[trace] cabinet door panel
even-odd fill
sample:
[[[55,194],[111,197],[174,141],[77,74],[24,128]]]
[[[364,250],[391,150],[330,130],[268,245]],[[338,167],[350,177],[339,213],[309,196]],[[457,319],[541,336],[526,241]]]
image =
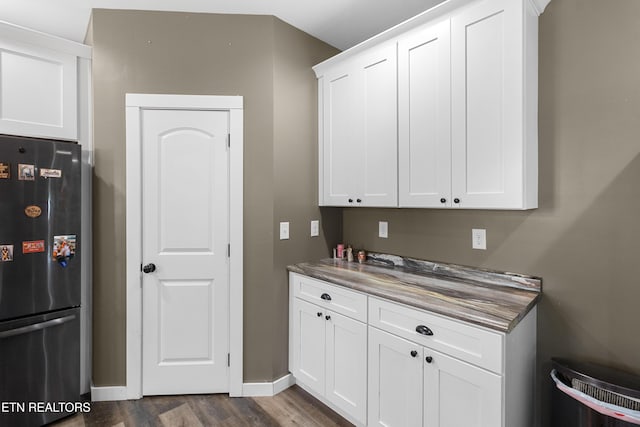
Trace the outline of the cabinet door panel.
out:
[[[372,327],[368,327],[369,335],[368,355],[369,359],[368,388],[368,426],[398,427],[405,426],[417,426],[422,424],[422,388],[423,384],[422,363],[422,347],[408,341]],[[416,352],[415,358],[411,354],[412,350]]]
[[[325,381],[325,310],[294,297],[293,308],[293,343],[293,373],[297,380],[303,383],[318,393],[324,393]]]
[[[4,39],[0,44],[0,133],[74,140],[77,139],[77,57],[67,53],[53,51],[33,45],[13,42]]]
[[[339,314],[331,312],[330,317],[326,322],[326,396],[328,400],[364,424],[366,423],[367,370],[367,328],[365,324],[348,318]]]
[[[424,362],[424,426],[455,427],[493,427],[502,425],[502,377],[432,350],[424,348],[424,357],[431,357],[431,363]]]
[[[523,203],[523,145],[524,141],[522,31],[522,3],[505,0],[481,2],[471,8],[453,16],[451,21],[452,55],[452,196],[461,200],[457,206],[469,208],[498,208],[521,207]]]
[[[450,95],[450,28],[448,20],[421,30],[399,40],[398,45],[398,71],[399,157],[399,203],[401,207],[450,207],[451,175]],[[446,200],[443,204],[440,199]]]
[[[353,179],[361,179],[364,185],[362,195],[362,206],[397,206],[397,82],[396,59],[396,47],[394,43],[383,48],[376,48],[359,63],[363,96],[362,109],[362,125],[364,150],[362,154],[364,158],[364,174],[361,178],[354,175]]]
[[[323,98],[324,102],[323,111],[324,129],[323,154],[324,204],[335,206],[349,206],[348,198],[355,199],[355,195],[359,190],[357,183],[357,177],[362,175],[362,162],[357,160],[362,154],[363,146],[358,113],[361,96],[358,92],[357,73],[353,67],[342,67],[326,75],[323,80],[324,90]]]

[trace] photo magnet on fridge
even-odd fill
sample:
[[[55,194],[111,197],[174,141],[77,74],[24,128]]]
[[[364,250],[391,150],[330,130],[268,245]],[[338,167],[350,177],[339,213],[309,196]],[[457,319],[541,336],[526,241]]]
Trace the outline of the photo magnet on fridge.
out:
[[[6,262],[13,261],[13,245],[0,245],[0,262]]]
[[[7,163],[0,162],[0,179],[10,179],[10,165],[11,164]]]
[[[61,235],[57,236],[54,236],[53,243],[53,260],[57,261],[62,267],[66,267],[75,254],[76,246],[76,235]]]
[[[23,180],[34,181],[35,179],[35,167],[34,165],[26,164],[18,164],[18,178],[19,180]]]

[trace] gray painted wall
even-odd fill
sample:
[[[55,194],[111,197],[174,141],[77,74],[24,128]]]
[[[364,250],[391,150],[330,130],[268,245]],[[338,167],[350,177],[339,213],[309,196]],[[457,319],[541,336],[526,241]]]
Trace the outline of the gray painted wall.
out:
[[[339,239],[341,231],[341,210],[319,210],[314,183],[317,175],[317,104],[315,77],[310,67],[336,53],[335,49],[272,17],[107,10],[94,10],[90,39],[93,43],[94,125],[95,156],[94,185],[94,321],[93,381],[96,386],[125,385],[125,361],[126,294],[125,289],[125,93],[244,95],[244,181],[245,288],[244,297],[244,379],[251,382],[272,381],[287,372],[287,288],[285,268],[289,263],[326,256]],[[324,218],[324,234],[311,240],[308,233],[310,218]],[[291,240],[284,242],[278,241],[278,221],[291,221]]]
[[[539,210],[519,212],[394,209],[344,209],[344,240],[358,247],[422,258],[543,276],[543,296],[538,313],[538,346],[540,398],[544,416],[549,412],[549,358],[556,356],[572,357],[608,364],[640,375],[640,339],[636,329],[638,324],[640,237],[640,37],[640,1],[622,0],[614,3],[592,0],[553,0],[540,18],[539,137]],[[471,228],[487,229],[488,250],[480,251],[471,249]],[[378,220],[389,220],[389,239],[376,238]],[[545,417],[541,425],[550,425]]]

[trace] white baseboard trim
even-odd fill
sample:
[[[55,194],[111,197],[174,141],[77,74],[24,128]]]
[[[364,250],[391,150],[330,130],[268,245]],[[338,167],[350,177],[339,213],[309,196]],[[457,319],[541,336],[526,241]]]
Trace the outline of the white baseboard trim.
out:
[[[243,383],[243,396],[246,397],[273,396],[285,390],[295,384],[295,378],[290,373],[273,382],[253,383]]]
[[[91,400],[95,402],[100,401],[114,401],[127,400],[127,386],[117,386],[99,387],[91,386]]]

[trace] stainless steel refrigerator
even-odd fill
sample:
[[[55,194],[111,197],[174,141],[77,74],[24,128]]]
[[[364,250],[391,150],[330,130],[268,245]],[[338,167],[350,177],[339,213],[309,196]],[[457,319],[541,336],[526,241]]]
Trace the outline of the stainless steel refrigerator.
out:
[[[0,136],[0,406],[0,426],[39,426],[78,411],[72,403],[80,401],[80,315],[81,287],[80,283],[81,203],[80,183],[81,175],[81,148],[76,143],[7,136]]]

